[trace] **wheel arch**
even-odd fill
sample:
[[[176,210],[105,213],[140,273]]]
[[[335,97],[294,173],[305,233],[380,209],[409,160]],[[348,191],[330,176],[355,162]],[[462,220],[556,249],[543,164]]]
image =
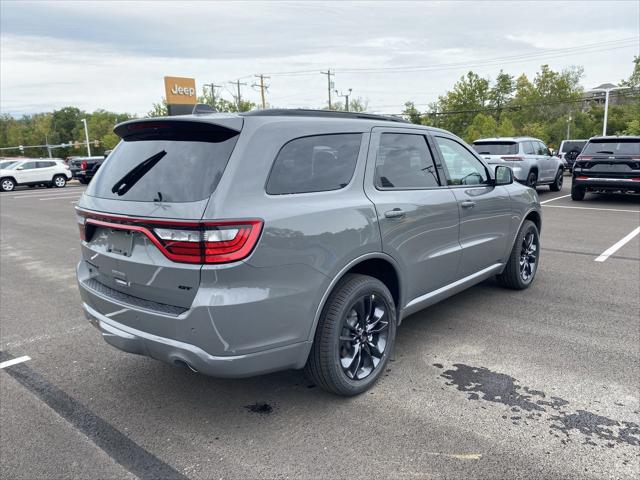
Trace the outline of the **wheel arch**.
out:
[[[372,252],[358,257],[346,264],[334,277],[325,291],[317,307],[312,326],[308,337],[309,345],[309,349],[314,338],[318,323],[326,302],[336,286],[344,276],[350,273],[357,273],[371,276],[381,281],[386,285],[389,289],[396,304],[396,313],[400,320],[400,312],[403,299],[402,284],[399,273],[400,269],[396,261],[390,256],[381,252]]]
[[[7,176],[0,177],[0,182],[6,179],[9,179],[13,181],[15,186],[18,186],[19,183],[17,181],[14,177],[10,176],[7,175]]]

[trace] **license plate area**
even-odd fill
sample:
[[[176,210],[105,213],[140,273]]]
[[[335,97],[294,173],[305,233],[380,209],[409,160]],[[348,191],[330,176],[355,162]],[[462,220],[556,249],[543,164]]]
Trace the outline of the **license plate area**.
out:
[[[113,253],[127,257],[130,257],[133,249],[134,232],[119,230],[110,230],[107,241],[107,252]]]

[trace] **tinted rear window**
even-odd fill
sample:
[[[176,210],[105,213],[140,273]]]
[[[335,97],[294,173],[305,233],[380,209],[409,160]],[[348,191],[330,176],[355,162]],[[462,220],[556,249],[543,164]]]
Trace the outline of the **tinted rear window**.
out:
[[[304,137],[292,140],[283,146],[276,158],[266,186],[266,192],[273,195],[303,193],[335,190],[345,187],[350,181],[354,172],[361,143],[362,134],[335,134]]]
[[[166,130],[159,133],[145,131],[138,135],[126,137],[104,162],[87,189],[87,195],[111,199],[149,202],[158,200],[165,202],[189,202],[202,200],[209,197],[215,190],[221,178],[238,138],[238,133],[227,129],[209,127],[209,131],[201,130],[192,132]]]
[[[564,141],[561,148],[561,153],[566,153],[571,151],[576,150],[579,152],[582,151],[582,150],[587,142],[585,141]]]
[[[640,155],[640,140],[631,140],[613,139],[611,140],[603,140],[588,142],[584,149],[583,154],[598,155]]]
[[[517,143],[513,142],[477,142],[472,145],[473,147],[479,155],[510,155],[518,153],[518,147]]]

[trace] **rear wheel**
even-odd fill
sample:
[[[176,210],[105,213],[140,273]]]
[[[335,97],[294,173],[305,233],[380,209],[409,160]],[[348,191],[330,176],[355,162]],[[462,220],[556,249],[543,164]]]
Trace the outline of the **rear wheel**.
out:
[[[531,188],[535,189],[537,184],[537,172],[533,171],[529,173],[529,174],[526,181],[526,185]]]
[[[53,185],[57,188],[62,188],[66,186],[66,177],[63,175],[56,175],[53,179]]]
[[[0,181],[0,186],[1,190],[6,192],[13,191],[15,187],[15,182],[13,179],[9,178],[5,178]]]
[[[348,274],[338,284],[327,301],[318,324],[313,344],[305,369],[308,376],[320,387],[337,395],[350,396],[359,394],[369,389],[378,379],[384,370],[394,346],[396,331],[396,312],[393,298],[385,285],[377,279],[366,275]]]
[[[517,236],[516,240],[504,271],[498,276],[498,280],[503,286],[511,289],[520,290],[528,288],[535,277],[539,261],[540,248],[539,233],[535,224],[531,221],[525,220]]]
[[[554,181],[550,186],[550,190],[556,192],[561,191],[563,186],[563,181],[564,173],[563,169],[559,169],[556,175],[556,177]]]
[[[572,200],[577,201],[582,201],[584,198],[586,193],[586,189],[584,187],[572,186],[571,191],[571,196]]]

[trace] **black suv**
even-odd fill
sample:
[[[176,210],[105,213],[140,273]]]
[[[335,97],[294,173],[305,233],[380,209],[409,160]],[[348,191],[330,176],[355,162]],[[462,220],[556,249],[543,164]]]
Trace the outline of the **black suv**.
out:
[[[611,192],[628,193],[640,193],[640,136],[607,136],[605,137],[592,137],[587,143],[574,164],[571,194],[572,199],[579,201],[584,199],[586,192],[594,192],[607,193]]]

